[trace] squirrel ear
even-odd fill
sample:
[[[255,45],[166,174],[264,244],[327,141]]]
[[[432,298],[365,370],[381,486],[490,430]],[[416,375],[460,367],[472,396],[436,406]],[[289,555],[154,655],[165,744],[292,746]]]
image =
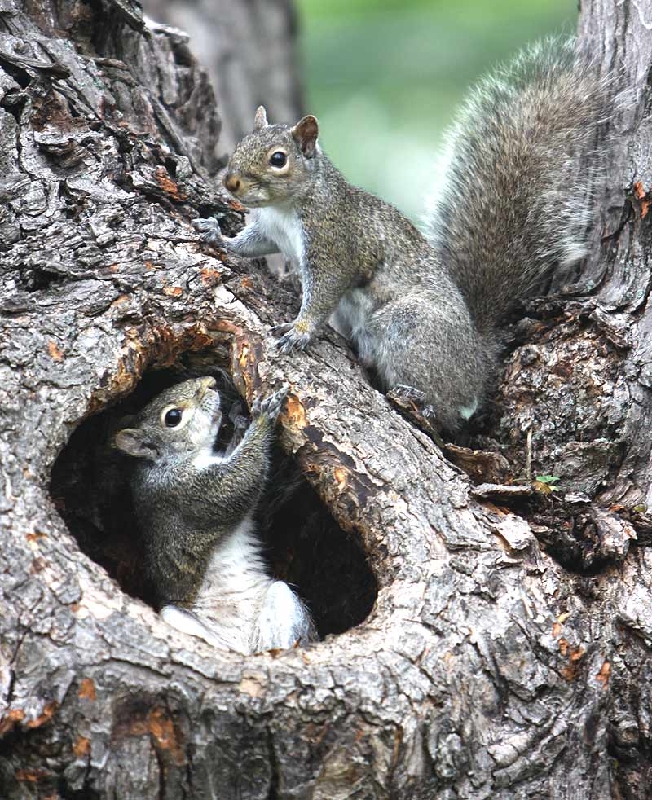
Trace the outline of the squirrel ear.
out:
[[[128,428],[118,431],[115,435],[113,441],[114,447],[129,455],[136,457],[153,459],[157,453],[156,448],[151,445],[144,440],[142,431],[132,428]]]
[[[317,139],[319,131],[317,119],[311,115],[307,115],[302,118],[291,130],[292,135],[299,144],[304,155],[308,158],[312,158],[315,154]]]
[[[262,105],[257,108],[254,120],[254,126],[253,130],[256,131],[268,126],[268,122],[267,118],[266,109]]]

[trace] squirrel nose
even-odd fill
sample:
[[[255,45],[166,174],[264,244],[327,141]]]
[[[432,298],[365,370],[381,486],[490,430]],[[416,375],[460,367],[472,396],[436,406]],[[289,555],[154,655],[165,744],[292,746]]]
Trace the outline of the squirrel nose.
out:
[[[241,186],[241,182],[240,178],[237,173],[227,172],[224,179],[224,184],[227,189],[231,192],[237,192]]]

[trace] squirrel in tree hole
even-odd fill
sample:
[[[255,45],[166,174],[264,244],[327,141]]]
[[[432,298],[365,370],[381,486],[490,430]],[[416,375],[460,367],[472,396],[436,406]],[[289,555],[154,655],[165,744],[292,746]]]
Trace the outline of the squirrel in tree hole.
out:
[[[137,460],[130,480],[139,525],[145,541],[149,571],[159,597],[162,618],[176,629],[198,636],[217,647],[247,654],[312,642],[317,636],[309,612],[287,583],[271,578],[264,562],[253,519],[267,477],[274,426],[288,392],[286,388],[254,403],[251,423],[238,443],[235,436],[223,452],[215,449],[222,422],[221,397],[213,377],[202,377],[181,382],[158,395],[126,427],[115,433],[114,446]]]
[[[238,144],[229,162],[223,184],[242,204],[252,210],[252,221],[234,238],[223,238],[215,219],[192,220],[204,239],[240,256],[259,256],[280,251],[294,264],[302,279],[302,306],[295,321],[273,328],[283,352],[306,347],[327,320],[353,343],[363,363],[375,369],[384,389],[416,401],[438,429],[454,434],[481,406],[496,368],[501,347],[500,327],[515,304],[530,295],[555,266],[567,268],[584,258],[589,226],[593,221],[590,206],[607,148],[598,144],[598,126],[613,113],[612,77],[601,78],[592,58],[576,51],[575,39],[555,39],[536,44],[480,82],[471,93],[451,131],[442,165],[443,185],[429,206],[425,236],[393,206],[347,182],[320,148],[316,117],[306,116],[293,126],[268,124],[264,107],[258,108],[253,131]]]

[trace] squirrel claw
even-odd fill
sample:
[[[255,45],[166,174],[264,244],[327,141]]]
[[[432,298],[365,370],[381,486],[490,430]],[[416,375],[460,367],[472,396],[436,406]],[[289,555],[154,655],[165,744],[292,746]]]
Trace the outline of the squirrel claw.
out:
[[[390,394],[394,397],[415,403],[419,406],[424,406],[426,402],[426,393],[409,385],[403,384],[398,384],[391,388]]]
[[[293,328],[293,323],[284,323],[272,327],[270,330],[271,335],[275,337],[279,337]]]
[[[290,386],[287,384],[279,390],[263,398],[257,397],[252,406],[252,416],[256,418],[265,414],[273,425],[276,422],[284,402],[289,392]]]
[[[304,350],[310,341],[311,337],[309,333],[298,331],[292,323],[280,325],[272,329],[272,334],[279,337],[277,343],[278,349],[285,354],[287,354],[296,349]]]
[[[195,218],[191,221],[194,228],[200,235],[202,241],[212,244],[216,244],[224,247],[224,240],[216,218]]]

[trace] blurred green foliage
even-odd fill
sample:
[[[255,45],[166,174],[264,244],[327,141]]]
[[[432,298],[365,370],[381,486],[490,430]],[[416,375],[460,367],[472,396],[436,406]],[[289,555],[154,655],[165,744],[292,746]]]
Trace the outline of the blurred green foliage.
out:
[[[577,0],[420,0],[297,0],[301,24],[301,48],[307,92],[307,109],[320,118],[321,144],[348,179],[392,201],[415,220],[423,208],[425,198],[436,186],[435,162],[444,132],[469,86],[493,65],[509,58],[524,44],[551,33],[572,33],[576,26]]]

